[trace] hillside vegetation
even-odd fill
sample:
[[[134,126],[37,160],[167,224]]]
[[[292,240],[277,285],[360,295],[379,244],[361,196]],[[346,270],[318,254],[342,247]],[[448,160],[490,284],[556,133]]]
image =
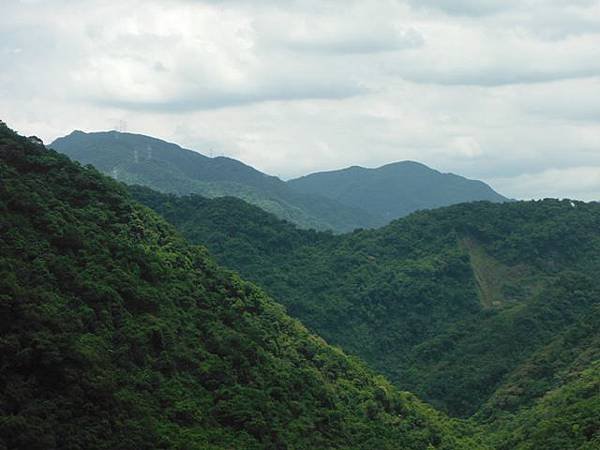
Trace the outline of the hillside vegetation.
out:
[[[600,208],[599,204],[552,200],[498,204],[480,202],[413,214],[378,230],[360,230],[344,235],[302,230],[236,198],[175,197],[144,188],[124,186],[0,125],[0,449],[111,449],[115,448],[220,449],[406,449],[593,450],[600,446],[600,279]],[[143,202],[174,224],[189,241],[205,244],[218,260],[264,287],[264,291],[214,263],[204,247],[189,244],[165,220],[136,201]],[[401,389],[414,391],[434,406],[469,420],[451,419]],[[308,329],[272,300],[272,296],[308,325]],[[375,374],[356,355],[391,379]],[[328,345],[316,332],[343,349]]]
[[[358,356],[389,377],[396,386],[411,391],[454,416],[471,417],[483,425],[495,448],[548,449],[594,448],[598,443],[600,408],[597,363],[600,358],[598,315],[600,292],[600,204],[552,200],[498,204],[481,202],[416,213],[378,230],[360,230],[341,236],[300,230],[234,198],[207,200],[197,196],[179,198],[158,194],[143,188],[131,188],[135,197],[164,216],[192,241],[205,243],[222,263],[261,285],[292,314],[329,341]]]
[[[407,393],[401,393],[358,361],[313,335],[256,287],[215,265],[203,247],[189,245],[164,220],[132,200],[122,185],[20,136],[0,124],[0,448],[5,449],[325,449],[329,448],[384,449],[452,449],[482,448],[469,437],[469,426],[446,418]]]

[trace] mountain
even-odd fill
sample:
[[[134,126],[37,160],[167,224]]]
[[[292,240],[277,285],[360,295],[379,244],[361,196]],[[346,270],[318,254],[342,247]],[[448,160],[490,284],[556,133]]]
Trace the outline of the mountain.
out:
[[[459,203],[484,200],[495,202],[508,201],[483,182],[464,178],[458,175],[441,173],[417,162],[405,161],[390,164],[374,169],[353,166],[342,170],[315,173],[289,181],[288,185],[302,193],[324,196],[350,207],[359,207],[365,209],[373,216],[378,218],[378,225],[384,225],[397,218],[405,216],[417,210],[441,207]]]
[[[450,420],[407,393],[401,393],[359,361],[311,334],[258,288],[216,265],[203,247],[189,245],[159,216],[132,200],[121,184],[20,136],[0,124],[0,448],[13,449],[313,449],[348,448],[409,449],[481,449],[483,444],[470,437],[470,424]]]
[[[35,449],[76,448],[259,449],[312,448],[594,450],[600,443],[600,357],[599,204],[552,200],[498,204],[479,202],[416,213],[378,230],[360,230],[344,235],[302,230],[236,198],[176,197],[141,187],[128,188],[0,125],[0,448]],[[264,291],[219,267],[203,247],[191,245],[157,214],[137,203],[136,198],[164,216],[194,242],[204,242],[229,268],[235,267],[266,287]],[[392,377],[394,386],[355,358],[328,344],[285,313],[269,293],[315,330]],[[467,420],[450,419],[398,388],[418,391],[431,403]]]
[[[91,133],[75,131],[69,135],[55,140],[50,147],[84,164],[91,164],[104,173],[128,184],[143,185],[165,193],[185,194],[196,193],[210,198],[228,196],[240,198],[300,227],[345,232],[360,228],[371,228],[385,225],[391,221],[417,210],[479,200],[500,202],[508,200],[483,183],[450,174],[442,174],[419,163],[405,162],[390,164],[377,169],[354,167],[338,171],[317,173],[286,182],[263,173],[234,159],[223,157],[209,158],[198,153],[158,139],[142,135],[112,131]]]
[[[345,206],[328,198],[317,195],[298,193],[277,177],[269,176],[234,159],[223,157],[209,158],[198,153],[158,139],[138,134],[122,133],[116,131],[89,133],[75,131],[69,135],[55,140],[50,147],[84,164],[91,164],[102,172],[126,183],[144,185],[160,191],[179,194],[198,193],[208,197],[235,196],[258,206],[304,228],[327,229],[338,231],[348,231],[358,227],[370,227],[377,223],[375,219],[359,208]]]
[[[260,285],[313,331],[384,373],[398,388],[411,391],[454,416],[467,417],[479,424],[490,447],[500,449],[594,449],[600,442],[600,373],[597,369],[600,358],[600,280],[600,204],[553,200],[502,203],[477,202],[415,213],[378,230],[361,230],[341,236],[299,229],[237,199],[205,199],[198,196],[177,197],[159,194],[145,188],[131,187],[133,196],[165,217],[193,242],[204,242],[220,262]]]

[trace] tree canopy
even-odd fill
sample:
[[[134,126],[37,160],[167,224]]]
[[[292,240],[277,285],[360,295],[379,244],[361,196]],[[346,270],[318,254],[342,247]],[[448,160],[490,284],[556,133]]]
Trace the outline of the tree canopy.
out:
[[[413,395],[399,391],[360,362],[312,334],[258,288],[215,264],[204,247],[189,245],[164,219],[132,200],[123,185],[20,136],[0,124],[0,449],[250,449],[375,448],[440,449],[481,448],[466,425],[449,419],[417,400]]]
[[[417,213],[377,230],[360,230],[341,236],[301,230],[238,200],[166,196],[133,186],[134,196],[163,215],[193,242],[204,242],[220,262],[260,285],[315,332],[384,373],[399,388],[411,391],[453,416],[469,417],[485,426],[488,434],[499,432],[502,448],[537,448],[544,434],[531,434],[531,428],[540,417],[552,416],[552,425],[546,429],[561,436],[551,448],[575,448],[598,439],[600,396],[595,388],[600,375],[593,369],[600,358],[598,311],[600,292],[600,204],[553,200],[497,204],[477,202]],[[563,416],[557,405],[567,402],[570,395],[583,406],[565,409]],[[522,442],[510,433],[519,431]]]

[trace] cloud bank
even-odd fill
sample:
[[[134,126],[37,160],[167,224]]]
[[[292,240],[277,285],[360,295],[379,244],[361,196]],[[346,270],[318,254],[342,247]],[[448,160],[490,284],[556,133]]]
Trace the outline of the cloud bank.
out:
[[[0,51],[4,64],[0,76],[0,110],[4,121],[25,134],[36,134],[49,141],[74,129],[94,130],[111,128],[125,120],[130,131],[154,135],[203,152],[213,151],[238,158],[265,171],[285,178],[357,164],[373,167],[396,160],[415,159],[437,168],[488,181],[505,195],[524,199],[550,196],[600,199],[600,0],[446,0],[280,1],[120,0],[13,0],[4,5],[0,21]]]

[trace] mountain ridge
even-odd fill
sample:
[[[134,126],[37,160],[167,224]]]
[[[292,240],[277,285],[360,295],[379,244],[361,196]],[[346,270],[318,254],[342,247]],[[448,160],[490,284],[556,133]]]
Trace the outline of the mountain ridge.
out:
[[[92,164],[104,173],[129,184],[145,185],[160,191],[182,195],[194,193],[210,197],[235,196],[262,208],[302,227],[347,232],[357,228],[374,228],[413,211],[465,201],[480,200],[505,201],[504,197],[490,194],[491,188],[482,182],[468,180],[456,175],[442,174],[420,163],[412,162],[411,167],[418,168],[418,176],[413,173],[411,179],[400,180],[393,168],[407,167],[407,163],[391,163],[376,169],[367,169],[356,166],[338,171],[322,172],[287,181],[263,173],[244,163],[229,157],[210,158],[192,150],[184,149],[177,145],[145,135],[112,131],[88,133],[77,131],[55,140],[50,146],[85,164]],[[418,194],[424,184],[435,185],[437,180],[430,181],[431,173],[444,177],[445,185],[433,192],[432,197],[440,197],[437,202]],[[337,178],[322,190],[318,183],[307,187],[306,183],[324,176]],[[364,178],[366,173],[392,175],[378,185]],[[349,173],[359,177],[345,184],[337,183],[338,176]],[[338,192],[358,192],[359,198],[351,202]],[[406,180],[416,186],[402,186]],[[411,194],[402,194],[408,189]],[[333,189],[339,194],[330,194]],[[420,181],[418,177],[429,177]]]
[[[353,166],[343,169],[314,173],[288,181],[289,185],[300,192],[322,195],[348,206],[362,205],[369,213],[379,218],[381,227],[393,219],[405,216],[417,210],[441,207],[457,203],[486,200],[494,202],[503,202],[509,200],[495,191],[483,181],[469,179],[453,173],[444,173],[419,162],[407,160],[389,163],[375,168],[367,168],[359,166]]]
[[[175,144],[145,135],[113,131],[90,133],[80,131],[55,140],[49,146],[85,164],[92,164],[104,173],[126,183],[147,185],[160,191],[180,194],[199,193],[208,197],[231,195],[241,198],[279,216],[308,228],[344,230],[349,230],[358,226],[371,226],[371,220],[368,213],[352,207],[347,207],[324,197],[299,193],[291,189],[279,178],[265,174],[244,163],[229,157],[210,158],[196,151],[185,149]]]

